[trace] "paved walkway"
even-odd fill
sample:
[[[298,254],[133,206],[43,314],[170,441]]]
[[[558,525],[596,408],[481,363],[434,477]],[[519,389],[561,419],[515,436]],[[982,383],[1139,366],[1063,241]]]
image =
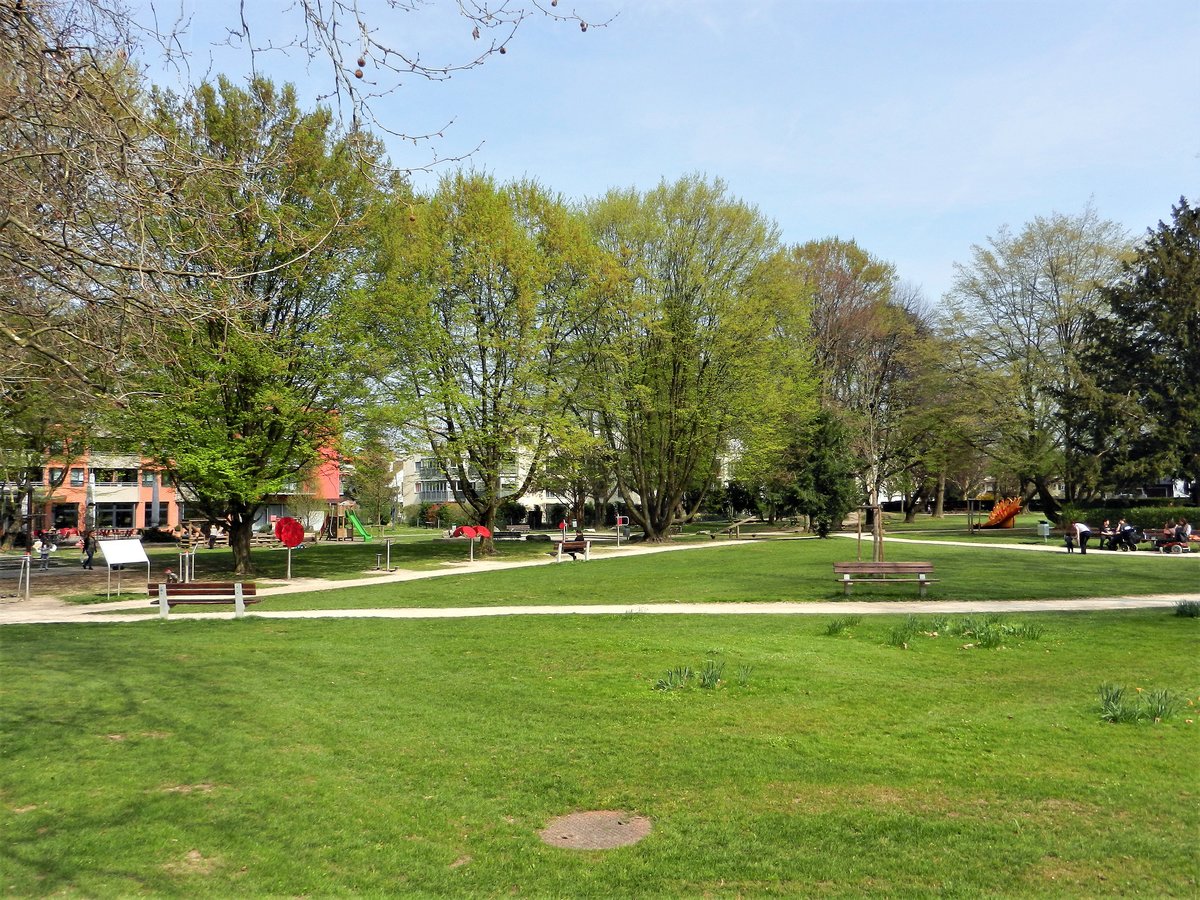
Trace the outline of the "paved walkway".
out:
[[[861,601],[627,604],[357,609],[275,611],[253,608],[250,615],[274,619],[319,618],[379,618],[402,619],[457,618],[523,615],[605,615],[638,614],[737,615],[845,615],[1063,611],[1087,611],[1171,607],[1181,600],[1200,601],[1200,593],[1022,601]],[[0,602],[0,624],[79,623],[110,623],[158,621],[158,616],[145,613],[151,602],[146,598],[95,605],[68,604],[53,597],[34,597],[27,601]],[[405,570],[346,580],[298,579],[286,584],[260,587],[257,595],[264,597],[303,592],[340,590],[422,579],[552,564],[553,558],[509,562],[479,560],[426,571]],[[605,547],[593,548],[594,557],[637,555],[750,546],[752,540],[658,546]],[[979,543],[977,547],[1061,552],[1061,548],[1022,544]],[[232,611],[178,614],[171,621],[233,618]],[[937,542],[888,537],[889,543],[936,543],[962,547],[960,542]],[[842,534],[837,537],[855,538],[854,534]]]

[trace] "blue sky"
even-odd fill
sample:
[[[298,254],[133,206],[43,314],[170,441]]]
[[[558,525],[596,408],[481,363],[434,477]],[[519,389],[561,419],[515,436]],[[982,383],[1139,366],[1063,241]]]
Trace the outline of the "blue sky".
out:
[[[776,221],[787,243],[835,235],[856,240],[935,302],[952,282],[953,266],[1006,223],[1015,229],[1039,214],[1080,212],[1087,203],[1137,236],[1168,215],[1180,195],[1200,203],[1200,1],[1187,0],[642,0],[560,0],[559,8],[608,25],[582,33],[574,24],[527,20],[505,55],[439,84],[409,83],[374,105],[379,119],[395,130],[419,134],[455,121],[436,148],[443,157],[476,150],[469,163],[502,179],[530,177],[574,200],[597,196],[612,186],[644,188],[694,171],[721,178],[733,192]],[[434,10],[378,18],[380,36],[435,61],[461,59],[477,50],[467,26]],[[183,0],[197,10],[192,50],[200,49],[204,27],[236,15],[229,0]],[[323,70],[279,62],[267,65],[277,78],[297,81],[310,100],[325,86]],[[425,164],[431,151],[391,141],[392,161],[409,167]],[[417,184],[430,187],[437,175],[416,174]],[[218,65],[235,72],[235,63],[219,56]],[[283,18],[261,26],[287,29]],[[260,0],[251,9],[277,6]]]

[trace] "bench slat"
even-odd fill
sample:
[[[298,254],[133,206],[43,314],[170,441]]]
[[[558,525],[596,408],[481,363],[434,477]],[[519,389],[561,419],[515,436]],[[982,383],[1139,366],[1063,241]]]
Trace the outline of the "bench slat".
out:
[[[165,585],[168,596],[183,595],[216,596],[226,596],[233,597],[235,593],[234,584],[220,583],[192,582],[172,582]],[[257,593],[255,583],[242,583],[242,590],[243,596],[253,596]],[[149,596],[158,596],[160,583],[148,583],[147,588]]]
[[[240,618],[243,614],[246,605],[260,602],[256,595],[256,585],[251,582],[221,583],[211,582],[169,583],[147,583],[148,595],[157,599],[151,600],[151,605],[158,605],[163,618],[167,617],[169,608],[179,605],[201,605],[234,604],[236,616]]]
[[[838,573],[865,574],[879,573],[884,574],[929,573],[933,571],[933,564],[929,562],[920,562],[905,561],[901,562],[833,562],[834,571]]]
[[[849,596],[852,584],[870,584],[913,583],[918,584],[919,596],[923,599],[926,595],[926,589],[929,584],[937,583],[936,579],[928,577],[933,571],[933,563],[918,561],[888,562],[834,562],[833,566],[837,579],[843,586],[844,596]]]
[[[226,598],[200,597],[169,597],[167,601],[169,606],[181,605],[227,605],[236,601],[233,596]],[[262,602],[262,598],[248,597],[244,597],[244,603],[249,604],[258,603]],[[152,601],[151,606],[158,602]]]
[[[555,545],[556,549],[549,554],[555,556],[557,560],[561,561],[563,554],[570,555],[574,561],[575,554],[582,553],[587,561],[590,557],[590,540],[582,539],[584,540],[564,540],[560,541]]]

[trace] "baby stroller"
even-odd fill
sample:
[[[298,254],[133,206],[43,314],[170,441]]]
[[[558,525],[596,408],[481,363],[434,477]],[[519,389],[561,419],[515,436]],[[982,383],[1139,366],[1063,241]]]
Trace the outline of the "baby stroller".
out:
[[[1132,525],[1126,524],[1114,535],[1110,548],[1111,549],[1122,551],[1135,551],[1139,542],[1145,539],[1143,534],[1136,528]]]

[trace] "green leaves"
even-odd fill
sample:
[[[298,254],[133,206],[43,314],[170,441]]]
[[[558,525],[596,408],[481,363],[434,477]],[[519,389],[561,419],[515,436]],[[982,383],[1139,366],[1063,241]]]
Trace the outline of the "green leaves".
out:
[[[776,334],[774,310],[784,284],[774,263],[778,247],[775,227],[756,210],[728,196],[723,183],[692,176],[641,195],[633,191],[612,191],[588,211],[592,230],[617,267],[614,299],[589,326],[585,339],[595,377],[585,403],[597,415],[617,462],[617,481],[626,504],[642,503],[631,512],[652,539],[664,536],[688,492],[702,496],[717,471],[718,458],[737,440],[777,418],[771,400],[779,396],[772,336]]]
[[[500,502],[527,492],[548,443],[566,428],[566,408],[582,377],[573,346],[578,321],[596,306],[600,257],[578,218],[560,200],[532,182],[498,185],[488,176],[460,172],[443,178],[436,193],[419,204],[394,204],[383,224],[376,299],[370,318],[388,364],[379,381],[385,395],[415,402],[407,423],[422,432],[428,451],[436,457],[447,479],[461,482],[464,498],[480,521],[491,525]],[[518,451],[526,456],[520,482],[510,480]]]

